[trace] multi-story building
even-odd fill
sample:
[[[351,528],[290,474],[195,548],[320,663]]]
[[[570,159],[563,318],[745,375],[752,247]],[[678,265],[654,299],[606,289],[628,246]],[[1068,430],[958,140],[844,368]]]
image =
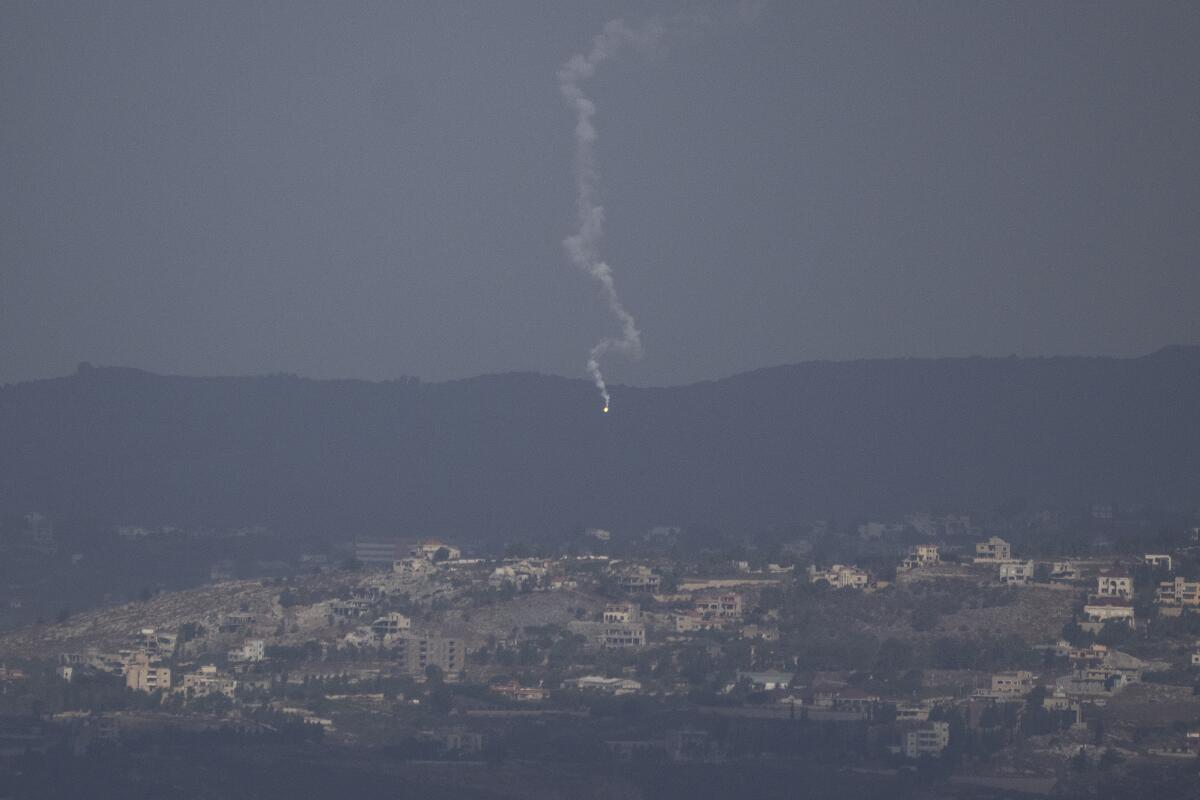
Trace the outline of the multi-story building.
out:
[[[991,694],[1003,696],[1025,696],[1034,689],[1034,676],[1030,671],[1020,671],[994,673],[991,682]]]
[[[740,619],[743,614],[743,599],[741,594],[734,592],[727,593],[704,593],[697,596],[692,610],[708,618],[725,620]]]
[[[1189,581],[1182,577],[1176,577],[1171,581],[1161,582],[1156,590],[1156,602],[1162,605],[1185,606],[1200,606],[1200,581]]]
[[[404,671],[412,675],[423,675],[429,666],[437,667],[448,677],[457,677],[465,668],[465,650],[462,642],[458,639],[410,634],[401,634],[392,639],[391,644],[396,660],[401,664]]]
[[[1131,627],[1135,625],[1135,613],[1133,605],[1126,598],[1116,597],[1097,597],[1088,602],[1084,607],[1084,612],[1090,623],[1103,623],[1113,620],[1121,620],[1127,622]]]
[[[909,554],[900,565],[905,569],[915,569],[940,564],[940,546],[935,544],[923,544],[911,548]]]
[[[616,576],[618,585],[624,591],[637,593],[644,592],[653,593],[658,591],[661,586],[661,576],[648,567],[641,565],[630,565],[618,571]]]
[[[405,615],[397,612],[391,612],[375,620],[371,625],[372,634],[378,639],[382,639],[402,633],[411,629],[411,619]]]
[[[985,542],[976,543],[976,562],[999,562],[1008,561],[1012,559],[1011,545],[1000,537],[992,536]]]
[[[222,694],[232,699],[238,686],[238,680],[221,673],[216,666],[212,664],[201,666],[199,670],[184,675],[182,685],[179,690],[191,697],[201,697],[216,694]]]
[[[923,757],[940,757],[943,752],[949,744],[950,736],[949,723],[944,721],[934,721],[926,724],[919,728],[907,732],[904,737],[903,751],[906,758],[915,759]]]
[[[1097,596],[1103,598],[1128,598],[1133,596],[1133,585],[1132,576],[1125,570],[1118,568],[1101,571],[1097,578]]]
[[[607,624],[625,624],[638,622],[641,618],[640,604],[629,602],[611,603],[606,605],[603,615],[603,621]]]
[[[1000,583],[1006,585],[1026,585],[1034,578],[1034,561],[1007,561],[999,564],[999,571],[998,578]]]
[[[144,657],[140,657],[126,667],[125,674],[126,687],[137,691],[150,692],[169,689],[171,685],[171,670]]]
[[[371,613],[377,604],[369,600],[360,598],[352,598],[348,600],[337,600],[330,602],[330,615],[336,619],[358,619]]]
[[[604,624],[597,637],[601,647],[608,648],[617,648],[640,647],[644,646],[646,642],[646,630],[644,625],[638,624]]]
[[[265,642],[260,639],[253,639],[245,642],[241,647],[230,650],[227,655],[227,659],[232,663],[239,663],[260,662],[265,660]]]

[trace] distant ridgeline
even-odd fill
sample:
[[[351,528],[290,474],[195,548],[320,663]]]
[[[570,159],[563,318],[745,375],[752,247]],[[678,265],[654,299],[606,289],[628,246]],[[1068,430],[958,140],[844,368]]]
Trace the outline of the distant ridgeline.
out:
[[[758,370],[718,381],[671,388],[613,388],[613,413],[601,414],[590,382],[531,374],[504,374],[443,383],[320,381],[292,377],[200,378],[161,376],[129,369],[83,367],[74,376],[0,387],[0,511],[88,515],[117,522],[235,525],[251,522],[348,538],[401,530],[428,530],[451,535],[504,538],[532,531],[678,523],[769,525],[829,515],[885,514],[924,509],[992,509],[1011,502],[1064,507],[1103,502],[1197,503],[1200,498],[1200,347],[1171,347],[1142,358],[990,358],[816,362]]]

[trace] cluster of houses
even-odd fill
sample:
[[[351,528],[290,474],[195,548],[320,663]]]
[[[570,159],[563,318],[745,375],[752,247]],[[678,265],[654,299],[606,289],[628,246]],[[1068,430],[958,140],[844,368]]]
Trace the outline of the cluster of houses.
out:
[[[114,653],[90,649],[80,653],[65,653],[60,655],[57,673],[64,681],[72,682],[79,670],[102,672],[122,677],[128,689],[145,692],[175,692],[191,698],[217,693],[233,697],[239,685],[238,677],[219,670],[215,664],[199,665],[195,670],[175,674],[170,665],[181,652],[177,634],[160,631],[153,628],[142,628],[130,638],[130,644]],[[247,639],[240,646],[227,651],[226,658],[231,668],[239,673],[249,673],[266,660],[265,642],[261,639]],[[240,631],[241,620],[235,618],[220,626]]]

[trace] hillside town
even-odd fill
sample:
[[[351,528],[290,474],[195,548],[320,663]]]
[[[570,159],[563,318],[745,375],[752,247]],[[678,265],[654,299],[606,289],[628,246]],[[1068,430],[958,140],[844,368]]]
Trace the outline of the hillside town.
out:
[[[517,544],[501,554],[437,539],[356,541],[337,554],[299,553],[287,575],[239,579],[218,559],[204,584],[13,628],[0,635],[0,769],[12,770],[31,753],[93,753],[132,748],[164,731],[267,737],[286,733],[299,747],[381,749],[433,762],[566,760],[702,764],[761,758],[823,758],[851,770],[1039,794],[1064,786],[1097,786],[1148,768],[1164,774],[1198,762],[1200,744],[1200,527],[1187,523],[1145,537],[1141,518],[1116,519],[1095,508],[1085,516],[1090,539],[1076,552],[1046,552],[1032,526],[1006,537],[981,530],[965,516],[916,515],[892,523],[863,523],[848,531],[821,521],[766,548],[668,525],[625,537],[589,528],[556,551]],[[52,525],[38,514],[25,519],[23,546],[54,548]],[[1148,539],[1161,546],[1132,553],[1125,544]]]

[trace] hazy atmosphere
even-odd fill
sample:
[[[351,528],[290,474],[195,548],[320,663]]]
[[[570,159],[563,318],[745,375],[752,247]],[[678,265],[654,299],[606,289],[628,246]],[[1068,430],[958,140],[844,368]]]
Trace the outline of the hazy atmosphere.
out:
[[[976,1],[337,2],[0,0],[0,800],[1197,800],[1200,756],[1200,2]]]
[[[399,4],[5,3],[0,19],[0,383],[66,374],[81,360],[184,374],[259,374],[282,371],[317,377],[442,379],[518,369],[582,377],[588,348],[617,329],[592,283],[568,262],[561,243],[574,226],[573,116],[560,95],[556,72],[610,20],[702,20],[648,54],[629,52],[602,67],[587,88],[597,107],[599,195],[607,216],[604,250],[623,300],[641,328],[646,355],[637,363],[611,356],[605,366],[614,380],[653,385],[695,381],[776,363],[883,356],[1145,354],[1167,344],[1200,344],[1197,202],[1200,196],[1200,10],[1188,3],[788,3],[728,5],[551,2]]]

